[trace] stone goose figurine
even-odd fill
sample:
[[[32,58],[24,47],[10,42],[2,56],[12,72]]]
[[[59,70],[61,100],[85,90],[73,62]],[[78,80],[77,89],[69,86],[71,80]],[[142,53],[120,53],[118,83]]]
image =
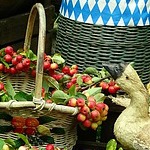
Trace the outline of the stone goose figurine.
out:
[[[130,96],[131,100],[131,101],[128,107],[123,111],[122,112],[117,119],[114,125],[114,133],[117,139],[125,149],[130,150],[150,150],[150,118],[148,114],[149,108],[149,104],[148,99],[149,101],[149,96],[147,91],[140,79],[137,73],[131,65],[126,63],[114,64],[103,63],[104,68],[107,70],[116,81],[117,84]]]

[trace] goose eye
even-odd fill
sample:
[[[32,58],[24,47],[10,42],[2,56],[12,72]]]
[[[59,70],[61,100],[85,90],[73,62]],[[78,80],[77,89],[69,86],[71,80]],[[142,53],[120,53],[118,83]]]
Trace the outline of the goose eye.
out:
[[[127,75],[126,77],[127,81],[129,78]]]

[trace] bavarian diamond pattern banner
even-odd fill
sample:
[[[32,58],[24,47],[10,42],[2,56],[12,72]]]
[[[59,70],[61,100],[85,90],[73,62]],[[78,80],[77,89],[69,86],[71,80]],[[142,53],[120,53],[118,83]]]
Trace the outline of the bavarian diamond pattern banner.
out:
[[[81,22],[99,25],[103,25],[120,26],[145,26],[150,24],[150,0],[62,0],[61,6],[60,9],[60,14],[67,18]]]

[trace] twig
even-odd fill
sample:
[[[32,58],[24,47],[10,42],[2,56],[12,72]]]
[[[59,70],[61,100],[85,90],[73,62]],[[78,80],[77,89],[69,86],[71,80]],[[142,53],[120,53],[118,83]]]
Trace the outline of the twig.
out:
[[[77,88],[79,89],[76,91],[81,92],[85,90],[86,90],[91,87],[98,84],[100,82],[111,77],[110,76],[109,74],[108,76],[101,78],[97,81],[91,84],[84,87]]]

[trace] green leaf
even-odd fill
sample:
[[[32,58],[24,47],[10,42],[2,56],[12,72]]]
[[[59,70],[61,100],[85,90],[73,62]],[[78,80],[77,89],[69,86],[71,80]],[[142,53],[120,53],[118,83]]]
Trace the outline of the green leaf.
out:
[[[54,139],[53,137],[49,136],[40,136],[40,139],[47,143],[51,144],[55,144]]]
[[[96,68],[92,67],[87,67],[84,71],[84,73],[88,74],[97,75],[98,74],[98,70]]]
[[[74,85],[72,85],[71,88],[70,87],[68,91],[70,96],[75,96],[77,92],[76,90],[76,86]]]
[[[59,89],[59,83],[53,78],[49,76],[45,76],[43,77],[44,85],[47,84],[48,87],[53,87],[51,88]]]
[[[52,61],[58,64],[62,64],[66,62],[65,61],[61,56],[59,53],[55,53],[53,57],[52,56]]]
[[[77,78],[77,81],[76,81],[79,86],[83,84],[82,76],[80,74]]]
[[[104,101],[106,97],[103,93],[98,93],[94,95],[94,97],[97,103],[98,102],[104,102]]]
[[[5,87],[9,96],[10,94],[13,100],[15,95],[16,94],[12,85],[10,81],[7,79],[5,86]]]
[[[56,127],[54,128],[53,128],[50,130],[52,134],[53,133],[60,135],[65,134],[65,132],[64,128],[60,128]]]
[[[82,98],[86,100],[87,98],[85,95],[79,92],[78,93],[77,91],[76,98]]]
[[[97,77],[93,77],[92,80],[94,83],[100,81],[101,78]]]
[[[44,124],[48,123],[52,121],[56,121],[58,119],[48,116],[39,116],[41,117],[37,118],[39,122],[39,124]]]
[[[106,150],[116,150],[117,146],[117,143],[115,139],[110,139],[112,140],[109,140],[106,146]]]
[[[5,139],[4,142],[12,146],[13,147],[15,147],[15,143],[13,139],[9,138],[7,139]]]
[[[90,96],[93,95],[93,96],[96,95],[96,94],[101,92],[101,87],[94,87],[96,88],[92,88],[84,91],[84,92],[89,94]]]
[[[16,135],[24,141],[26,145],[30,146],[30,144],[28,140],[27,136],[26,136],[22,134],[16,133]]]
[[[26,53],[26,57],[30,59],[32,61],[36,61],[37,60],[37,56],[34,54],[32,50],[28,50]]]
[[[65,100],[67,100],[69,97],[67,94],[60,90],[56,90],[58,91],[55,91],[52,95],[51,99],[57,104],[64,104]]]
[[[0,119],[3,119],[7,121],[11,121],[13,117],[5,112],[0,112]]]
[[[9,68],[9,64],[2,58],[1,57],[1,62],[7,67],[5,68]]]
[[[117,150],[123,150],[123,148],[121,147]]]
[[[18,91],[14,97],[15,100],[22,101],[32,101],[33,97],[33,96],[26,93],[22,91],[19,91],[19,93]]]
[[[4,133],[3,134],[7,132],[9,132],[14,128],[11,126],[1,126],[0,124],[0,133]]]
[[[0,96],[0,101],[3,102],[7,102],[13,98],[9,95],[5,93],[4,94]]]
[[[2,150],[5,143],[3,139],[0,138],[0,150]]]
[[[25,145],[25,142],[20,138],[16,140],[14,140],[14,145],[15,143],[14,147],[16,148],[19,148],[20,146]]]

